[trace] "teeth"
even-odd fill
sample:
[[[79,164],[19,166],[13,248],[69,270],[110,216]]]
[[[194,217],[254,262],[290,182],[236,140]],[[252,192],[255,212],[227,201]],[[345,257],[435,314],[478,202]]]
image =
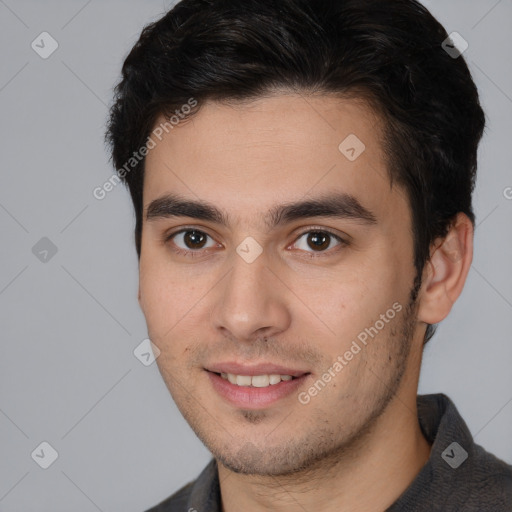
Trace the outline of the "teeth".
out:
[[[278,384],[281,380],[281,376],[279,375],[269,375],[269,384],[272,385]]]
[[[270,385],[275,385],[283,381],[288,381],[294,378],[290,375],[278,375],[278,374],[250,376],[236,375],[228,373],[221,373],[221,377],[226,380],[228,380],[231,384],[235,384],[239,386],[246,387],[252,386],[253,387],[267,387]]]
[[[239,386],[250,386],[251,384],[252,378],[249,376],[245,376],[237,375],[236,378],[236,384]]]
[[[269,382],[270,380],[269,375],[262,375],[258,376],[253,376],[251,380],[252,386],[257,387],[265,387],[269,386]],[[238,378],[237,376],[237,382],[238,380],[239,376]]]

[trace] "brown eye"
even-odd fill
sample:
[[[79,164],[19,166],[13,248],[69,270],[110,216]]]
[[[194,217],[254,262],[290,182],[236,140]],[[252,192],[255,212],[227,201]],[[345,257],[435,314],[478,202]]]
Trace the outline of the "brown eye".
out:
[[[166,242],[174,246],[175,246],[174,251],[178,253],[191,253],[195,251],[199,252],[201,250],[215,247],[216,243],[209,235],[202,231],[194,229],[182,229],[182,230],[172,234],[167,237]]]
[[[190,249],[199,249],[203,247],[206,243],[207,235],[199,231],[193,230],[195,231],[188,231],[184,232],[183,240],[185,245]]]
[[[294,245],[299,249],[311,253],[318,253],[327,252],[328,249],[338,246],[348,245],[342,238],[328,231],[320,230],[309,230],[309,231],[302,233],[298,238]]]
[[[307,239],[308,246],[316,250],[322,250],[327,249],[330,243],[331,237],[329,234],[320,232],[309,232]]]

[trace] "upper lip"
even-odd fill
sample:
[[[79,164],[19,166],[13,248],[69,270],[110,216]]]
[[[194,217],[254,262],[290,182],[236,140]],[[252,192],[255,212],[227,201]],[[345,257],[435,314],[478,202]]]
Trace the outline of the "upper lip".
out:
[[[270,363],[263,363],[248,365],[232,362],[223,362],[209,365],[205,369],[211,372],[218,373],[228,373],[236,375],[252,376],[259,375],[269,375],[273,374],[284,375],[290,375],[294,377],[298,377],[308,373],[308,371],[290,368],[285,366],[277,365]]]

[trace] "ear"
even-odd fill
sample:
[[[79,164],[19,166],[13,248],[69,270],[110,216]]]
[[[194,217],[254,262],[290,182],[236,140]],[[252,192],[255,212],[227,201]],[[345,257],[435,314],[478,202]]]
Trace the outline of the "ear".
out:
[[[430,259],[425,266],[419,300],[418,320],[430,324],[436,324],[445,318],[449,313],[454,303],[462,292],[472,262],[473,252],[473,240],[474,230],[472,222],[464,213],[458,213],[453,223],[445,238],[436,240],[433,245],[430,254]]]

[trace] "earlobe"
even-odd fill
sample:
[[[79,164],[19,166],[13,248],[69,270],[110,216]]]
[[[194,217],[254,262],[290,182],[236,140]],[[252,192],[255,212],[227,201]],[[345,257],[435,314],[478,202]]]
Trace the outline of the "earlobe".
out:
[[[444,239],[437,240],[432,249],[430,259],[425,268],[419,302],[418,319],[429,324],[436,324],[445,318],[449,313],[454,303],[462,292],[472,262],[473,250],[473,225],[468,217],[464,213],[459,213]]]

